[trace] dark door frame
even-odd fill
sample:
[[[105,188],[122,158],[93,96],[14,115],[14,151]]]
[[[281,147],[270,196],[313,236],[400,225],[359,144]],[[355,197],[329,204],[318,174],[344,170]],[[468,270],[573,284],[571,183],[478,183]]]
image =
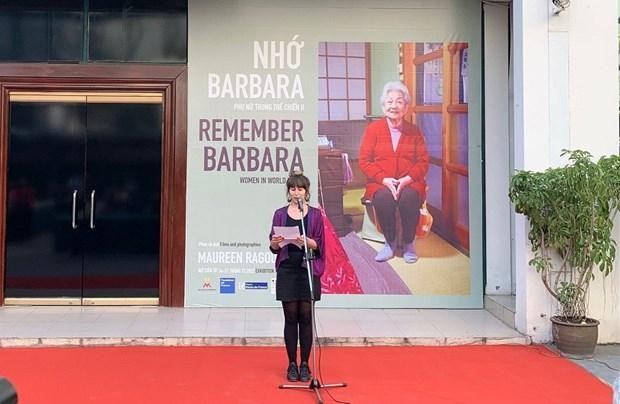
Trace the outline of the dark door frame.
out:
[[[185,240],[187,129],[187,66],[156,66],[128,64],[71,65],[29,64],[0,64],[0,219],[0,293],[0,306],[4,301],[4,288],[6,261],[6,230],[5,225],[8,152],[8,131],[9,93],[13,91],[46,92],[58,91],[69,92],[160,92],[163,96],[164,123],[162,145],[162,179],[160,245],[160,280],[159,291],[160,305],[180,307],[184,305]]]

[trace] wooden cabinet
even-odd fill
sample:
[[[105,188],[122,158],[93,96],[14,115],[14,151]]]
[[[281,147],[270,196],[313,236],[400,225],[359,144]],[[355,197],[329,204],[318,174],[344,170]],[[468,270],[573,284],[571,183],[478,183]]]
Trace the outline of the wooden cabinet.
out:
[[[343,236],[352,231],[350,218],[345,216],[343,206],[343,198],[344,176],[343,168],[342,151],[334,149],[319,149],[319,199],[338,236]]]

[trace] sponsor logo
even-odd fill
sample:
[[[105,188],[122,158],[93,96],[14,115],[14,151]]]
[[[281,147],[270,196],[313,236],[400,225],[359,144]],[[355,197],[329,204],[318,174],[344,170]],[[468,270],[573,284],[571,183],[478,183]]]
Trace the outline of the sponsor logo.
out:
[[[268,283],[269,282],[245,282],[244,285],[244,289],[247,290],[265,290],[269,288]]]
[[[235,278],[220,278],[220,293],[223,294],[234,294],[235,292]]]
[[[208,278],[206,277],[202,279],[200,288],[198,289],[202,291],[207,291],[216,290],[215,286],[214,286],[212,281],[211,278]]]

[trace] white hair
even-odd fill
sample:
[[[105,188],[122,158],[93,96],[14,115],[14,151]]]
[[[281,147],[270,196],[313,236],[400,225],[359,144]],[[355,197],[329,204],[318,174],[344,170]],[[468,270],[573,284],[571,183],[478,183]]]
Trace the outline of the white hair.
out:
[[[400,92],[403,96],[407,105],[409,105],[411,101],[411,97],[410,96],[409,91],[406,85],[400,81],[390,81],[385,84],[383,88],[382,94],[380,100],[382,106],[387,98],[388,93],[392,91],[396,91]]]

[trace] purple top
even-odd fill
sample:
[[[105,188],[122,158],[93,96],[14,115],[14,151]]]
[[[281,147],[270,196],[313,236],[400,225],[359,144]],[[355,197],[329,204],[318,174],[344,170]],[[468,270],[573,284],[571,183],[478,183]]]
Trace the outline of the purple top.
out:
[[[312,261],[313,274],[320,277],[323,273],[325,268],[324,231],[322,214],[320,210],[308,205],[308,227],[306,230],[308,237],[316,241],[318,248],[318,253]],[[271,233],[270,231],[269,240],[274,233],[273,226],[286,226],[288,205],[276,210],[273,215]],[[282,262],[288,258],[288,248],[280,248],[274,251],[270,246],[270,250],[277,255],[275,264],[276,272]]]

